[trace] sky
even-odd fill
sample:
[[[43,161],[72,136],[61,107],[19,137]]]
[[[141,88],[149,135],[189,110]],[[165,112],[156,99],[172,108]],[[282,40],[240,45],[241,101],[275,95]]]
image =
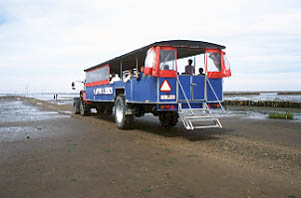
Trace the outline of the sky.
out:
[[[149,1],[133,0],[128,1],[78,0],[0,0],[0,93],[45,92],[66,92],[71,91],[71,81],[85,79],[84,69],[121,55],[133,50],[158,41],[179,39],[204,41],[220,44],[226,46],[225,50],[231,63],[232,77],[224,79],[224,91],[301,91],[301,2],[296,0],[262,0],[242,1],[236,0],[206,1],[200,0],[196,1],[156,0]]]

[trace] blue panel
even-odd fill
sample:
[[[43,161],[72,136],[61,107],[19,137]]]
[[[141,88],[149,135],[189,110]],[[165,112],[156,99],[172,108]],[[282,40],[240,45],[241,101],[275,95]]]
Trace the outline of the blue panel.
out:
[[[215,79],[209,79],[210,82],[219,100],[220,100],[224,99],[222,98],[223,94],[223,89],[222,85],[223,83],[222,78],[219,78]],[[207,98],[208,102],[213,101],[217,101],[216,97],[215,96],[213,91],[209,85],[209,83],[207,83]]]
[[[176,93],[177,95],[177,89],[176,78],[159,78],[159,84],[158,88],[160,89],[161,86],[166,79],[171,88],[171,91],[169,92],[163,92],[159,90],[159,101],[162,102],[175,102],[177,98]]]
[[[147,102],[145,101],[152,102],[156,102],[157,100],[157,79],[156,77],[152,77],[148,76],[146,77],[142,77],[140,81],[137,81],[137,79],[132,79],[130,83],[131,83],[130,87],[127,90],[127,98],[129,101],[142,102]]]
[[[113,101],[114,99],[115,93],[115,89],[116,83],[112,84],[104,85],[89,87],[86,88],[86,98],[87,100],[96,101]]]
[[[184,76],[185,75],[182,75],[178,76],[180,82],[183,88],[187,98],[189,99],[187,100],[191,100],[191,76],[186,75]],[[185,100],[185,97],[183,93],[182,89],[179,84],[179,90],[178,94],[179,92],[178,99],[181,100]]]
[[[200,76],[194,76],[192,77],[192,81],[194,85],[192,89],[193,89],[192,96],[193,100],[203,100],[204,98],[204,76],[202,75]]]

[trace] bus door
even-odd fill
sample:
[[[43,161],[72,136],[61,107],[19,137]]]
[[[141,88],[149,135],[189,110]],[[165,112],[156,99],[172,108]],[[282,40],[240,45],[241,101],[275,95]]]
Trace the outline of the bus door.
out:
[[[179,83],[178,87],[179,93],[178,97],[180,102],[185,102],[187,98],[189,102],[197,102],[203,100],[204,100],[204,77],[203,75],[197,76],[185,75],[181,75],[177,78],[179,78]]]
[[[179,102],[186,102],[186,100],[187,100],[191,101],[192,97],[191,86],[191,76],[189,75],[182,75],[178,76],[179,81],[178,84],[178,98]]]
[[[191,87],[191,95],[192,101],[197,101],[204,100],[204,92],[205,88],[204,90],[205,82],[205,76],[203,75],[200,75],[196,76],[191,76],[192,80]]]

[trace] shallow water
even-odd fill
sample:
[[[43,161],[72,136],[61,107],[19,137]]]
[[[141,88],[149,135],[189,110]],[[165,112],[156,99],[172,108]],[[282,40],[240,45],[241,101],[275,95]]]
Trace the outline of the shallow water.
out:
[[[287,111],[275,110],[266,110],[264,109],[260,110],[256,109],[252,110],[244,110],[243,108],[241,109],[227,109],[226,108],[225,113],[220,110],[213,110],[211,111],[215,117],[221,118],[224,117],[237,117],[241,119],[255,119],[260,120],[269,119],[268,117],[270,113],[274,113],[275,112],[280,113],[284,113]],[[294,116],[294,119],[292,120],[288,120],[286,121],[297,122],[301,122],[301,113],[295,112],[293,112]]]
[[[54,100],[54,94],[56,93],[31,93],[27,94],[0,94],[0,98],[2,96],[21,96],[33,98],[45,101],[52,102],[59,105],[72,104],[73,104],[73,98],[75,97],[79,97],[79,93],[59,93],[56,100]]]
[[[43,126],[40,126],[39,121],[70,118],[70,115],[66,115],[53,111],[45,110],[40,106],[36,106],[25,103],[17,98],[0,98],[0,142],[10,142],[23,140],[35,138],[40,138],[51,135],[49,133],[45,133],[45,130],[42,130]]]
[[[52,111],[46,111],[41,109],[41,107],[27,104],[20,100],[11,100],[0,98],[0,126],[4,123],[22,122],[31,121],[47,120],[51,119],[64,118],[70,117],[70,116],[59,114],[58,112]]]

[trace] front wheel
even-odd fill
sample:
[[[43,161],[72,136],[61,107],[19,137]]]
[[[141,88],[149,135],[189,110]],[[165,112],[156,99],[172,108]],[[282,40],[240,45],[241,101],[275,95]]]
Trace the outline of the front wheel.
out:
[[[73,114],[79,114],[80,112],[80,99],[81,98],[77,97],[73,99]]]
[[[133,119],[133,115],[126,115],[126,113],[127,107],[123,96],[118,95],[115,101],[115,122],[118,128],[123,129],[129,129],[131,126]]]
[[[86,116],[89,115],[90,111],[90,109],[88,105],[81,99],[80,102],[80,113],[82,116]]]

